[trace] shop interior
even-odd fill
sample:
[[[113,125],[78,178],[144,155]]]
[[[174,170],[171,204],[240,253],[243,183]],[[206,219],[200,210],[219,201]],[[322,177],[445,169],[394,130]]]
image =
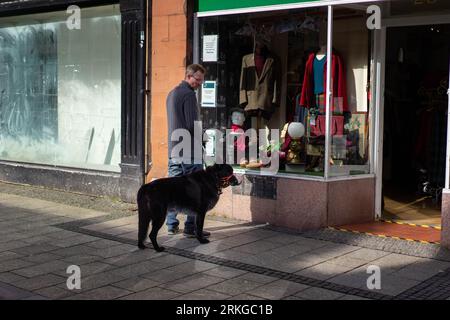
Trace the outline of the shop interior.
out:
[[[277,151],[280,155],[280,172],[318,176],[324,176],[325,132],[325,87],[315,85],[316,81],[324,83],[324,75],[318,80],[314,78],[313,66],[325,71],[327,31],[327,8],[307,9],[202,18],[200,22],[200,61],[207,69],[205,80],[216,82],[216,103],[214,107],[208,106],[200,93],[201,114],[204,128],[235,131],[248,129],[265,130],[265,134],[257,136],[257,145],[261,147],[263,138],[267,144],[266,154]],[[370,81],[370,33],[365,26],[366,12],[343,7],[334,9],[333,76],[333,88],[331,128],[332,137],[330,163],[337,175],[344,175],[369,173],[369,112],[368,89]],[[264,165],[248,153],[252,140],[244,136],[236,139],[233,163],[240,168],[257,170]],[[204,58],[204,45],[211,39],[207,36],[218,37],[218,51],[216,59]],[[279,129],[278,142],[274,142],[270,129]],[[245,156],[238,159],[237,149],[242,150]]]
[[[447,132],[447,118],[448,98],[447,94],[449,74],[449,49],[450,24],[387,28],[385,100],[383,151],[383,210],[382,219],[402,221],[414,224],[440,226],[441,222],[441,196],[445,181],[445,167]]]

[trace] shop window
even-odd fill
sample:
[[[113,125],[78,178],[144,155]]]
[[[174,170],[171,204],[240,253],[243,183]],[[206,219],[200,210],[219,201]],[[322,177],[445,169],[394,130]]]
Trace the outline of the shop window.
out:
[[[204,129],[213,128],[225,133],[227,129],[232,132],[237,132],[233,150],[234,156],[231,162],[237,167],[252,170],[259,170],[269,165],[251,154],[252,143],[258,143],[258,153],[268,151],[268,155],[278,154],[279,160],[279,173],[315,176],[324,176],[325,166],[326,83],[327,39],[327,7],[199,18],[200,35],[199,62],[207,68],[204,87],[199,95],[199,101]],[[367,90],[370,78],[368,68],[369,58],[368,53],[369,41],[367,28],[359,29],[359,22],[364,21],[365,12],[345,9],[335,11],[335,20],[338,24],[333,50],[331,116],[330,176],[369,173],[369,106]],[[354,33],[357,38],[346,42],[342,37],[346,25],[342,22],[357,19]],[[252,139],[241,134],[249,129],[257,129],[259,133],[257,139]],[[278,129],[278,135],[274,138],[272,129]],[[363,46],[353,51],[352,45]],[[208,86],[214,87],[215,91],[208,90]],[[231,151],[225,147],[225,153]],[[212,93],[212,97],[204,93]]]
[[[69,29],[66,22],[70,15],[64,11],[4,18],[0,18],[0,160],[33,163],[120,172],[121,78],[121,38],[120,11],[118,5],[112,5],[81,9],[81,29]]]
[[[371,95],[372,76],[371,68],[372,34],[366,25],[367,17],[364,10],[360,11],[342,6],[335,6],[334,10],[333,33],[333,50],[336,57],[336,69],[339,74],[333,78],[332,92],[342,91],[343,101],[333,101],[334,106],[339,105],[338,110],[334,110],[330,128],[331,136],[330,163],[330,176],[336,176],[360,174],[365,174],[370,172],[369,162],[370,150],[369,146],[371,113],[372,104]]]

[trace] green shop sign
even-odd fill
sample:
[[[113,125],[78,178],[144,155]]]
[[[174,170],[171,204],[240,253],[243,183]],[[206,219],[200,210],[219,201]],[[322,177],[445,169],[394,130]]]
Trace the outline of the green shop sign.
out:
[[[300,3],[317,2],[321,0],[198,0],[198,12],[218,11],[223,10],[241,9],[246,8],[265,6],[282,5],[287,4]]]

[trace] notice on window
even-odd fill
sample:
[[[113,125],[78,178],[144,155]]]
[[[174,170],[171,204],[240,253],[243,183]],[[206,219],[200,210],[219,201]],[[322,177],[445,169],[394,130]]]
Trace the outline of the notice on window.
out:
[[[202,61],[205,62],[217,62],[218,56],[218,35],[207,35],[203,36],[203,54]]]
[[[201,106],[204,107],[216,107],[216,81],[204,81],[201,92]]]

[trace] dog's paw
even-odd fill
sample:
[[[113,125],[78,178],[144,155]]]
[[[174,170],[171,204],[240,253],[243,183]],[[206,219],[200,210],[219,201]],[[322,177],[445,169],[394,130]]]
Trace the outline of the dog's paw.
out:
[[[138,243],[138,248],[142,250],[148,248],[143,244],[145,243]]]
[[[162,252],[166,249],[163,247],[158,247],[154,249],[158,252]]]
[[[198,238],[198,241],[202,244],[206,244],[210,242],[208,239],[204,238]]]

